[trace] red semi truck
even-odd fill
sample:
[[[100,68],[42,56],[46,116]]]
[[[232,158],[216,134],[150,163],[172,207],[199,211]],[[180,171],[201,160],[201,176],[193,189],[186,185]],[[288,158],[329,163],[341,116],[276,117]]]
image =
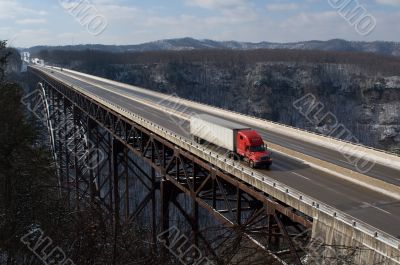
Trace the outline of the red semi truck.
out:
[[[202,114],[200,115],[192,116],[190,122],[190,132],[195,141],[200,143],[205,141],[228,150],[231,156],[240,158],[248,163],[250,167],[262,167],[269,168],[272,163],[271,154],[267,149],[262,138],[255,130],[237,123],[229,121],[213,116],[206,114]]]

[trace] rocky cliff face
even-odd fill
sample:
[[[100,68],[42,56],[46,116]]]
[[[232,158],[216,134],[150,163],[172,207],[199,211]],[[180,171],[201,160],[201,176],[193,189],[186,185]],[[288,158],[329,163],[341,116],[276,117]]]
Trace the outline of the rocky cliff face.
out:
[[[338,122],[342,124],[363,144],[387,150],[394,150],[400,147],[400,76],[388,77],[368,74],[357,66],[341,64],[289,63],[237,63],[230,65],[225,65],[212,62],[171,62],[169,63],[118,65],[109,65],[105,67],[97,67],[90,70],[77,68],[97,75],[151,89],[169,94],[175,93],[181,97],[256,116],[293,126],[313,131],[321,131],[321,125],[308,117],[303,115],[294,106],[294,102],[307,95],[313,95],[316,100],[315,104],[320,103],[314,112],[320,109],[319,115],[330,112],[334,114]]]

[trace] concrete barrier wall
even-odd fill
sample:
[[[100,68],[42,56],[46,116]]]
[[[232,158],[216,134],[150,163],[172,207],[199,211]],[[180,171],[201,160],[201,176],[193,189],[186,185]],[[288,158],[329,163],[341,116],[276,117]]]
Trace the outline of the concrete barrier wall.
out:
[[[328,261],[346,259],[349,264],[353,264],[374,265],[379,264],[392,265],[396,265],[400,264],[400,253],[399,249],[385,243],[376,239],[376,237],[362,232],[363,231],[357,229],[352,225],[346,224],[335,218],[322,212],[318,212],[316,217],[314,218],[312,236],[315,241],[310,253],[313,253],[311,258],[315,264],[333,264]],[[322,242],[327,245],[323,246],[317,242]]]

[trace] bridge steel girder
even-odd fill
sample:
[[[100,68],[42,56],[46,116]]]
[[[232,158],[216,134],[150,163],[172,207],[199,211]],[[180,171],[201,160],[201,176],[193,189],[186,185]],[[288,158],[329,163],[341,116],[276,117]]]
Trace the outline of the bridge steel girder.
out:
[[[287,259],[301,265],[300,256],[305,250],[293,242],[293,236],[304,235],[304,231],[313,228],[309,217],[305,216],[257,189],[175,145],[69,86],[53,79],[49,79],[39,71],[31,70],[40,78],[50,94],[49,100],[58,111],[53,121],[57,124],[64,122],[65,131],[71,128],[65,121],[73,121],[74,157],[72,162],[68,148],[68,135],[59,133],[57,150],[61,159],[60,170],[62,181],[74,190],[75,200],[71,200],[70,189],[67,189],[68,199],[78,209],[86,203],[82,199],[99,202],[112,216],[111,220],[117,233],[121,225],[133,222],[147,204],[151,201],[152,215],[152,239],[155,244],[157,231],[166,231],[170,226],[169,213],[171,203],[181,212],[192,228],[194,244],[198,244],[199,240],[206,241],[199,230],[199,206],[206,210],[223,225],[244,236],[258,247],[279,260]],[[129,209],[129,177],[133,167],[140,172],[139,177],[149,193],[132,214]],[[192,211],[187,214],[174,195],[182,193],[192,199]],[[151,170],[149,174],[133,161],[130,154],[140,157]],[[80,150],[80,146],[86,147],[89,162],[79,160],[76,155]],[[157,229],[156,190],[160,191],[159,229]],[[94,155],[100,150],[104,150],[107,155],[104,163],[99,163],[99,155]],[[123,179],[125,189],[122,196],[119,185]],[[82,129],[82,135],[88,138],[82,142],[78,128]],[[301,231],[293,232],[294,226],[301,227]],[[124,201],[124,212],[119,208]],[[108,172],[103,180],[104,171]],[[209,252],[213,247],[209,244]],[[91,167],[94,163],[98,167]]]

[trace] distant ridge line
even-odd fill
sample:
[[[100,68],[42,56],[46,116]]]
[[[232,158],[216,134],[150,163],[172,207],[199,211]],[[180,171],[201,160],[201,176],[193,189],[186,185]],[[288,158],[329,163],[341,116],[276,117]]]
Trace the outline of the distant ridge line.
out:
[[[187,37],[188,38],[169,39],[161,40],[134,45],[113,45],[91,44],[56,46],[36,46],[25,49],[19,49],[22,51],[27,51],[32,53],[36,53],[42,50],[65,50],[72,51],[93,50],[109,52],[134,52],[157,51],[178,51],[187,50],[210,49],[252,50],[255,49],[292,49],[309,50],[332,51],[343,51],[366,52],[395,56],[400,56],[400,42],[396,42],[376,41],[372,42],[348,41],[341,39],[334,39],[326,41],[314,40],[308,41],[287,43],[261,42],[255,43],[249,42],[227,41],[216,41],[208,39],[201,40]]]

